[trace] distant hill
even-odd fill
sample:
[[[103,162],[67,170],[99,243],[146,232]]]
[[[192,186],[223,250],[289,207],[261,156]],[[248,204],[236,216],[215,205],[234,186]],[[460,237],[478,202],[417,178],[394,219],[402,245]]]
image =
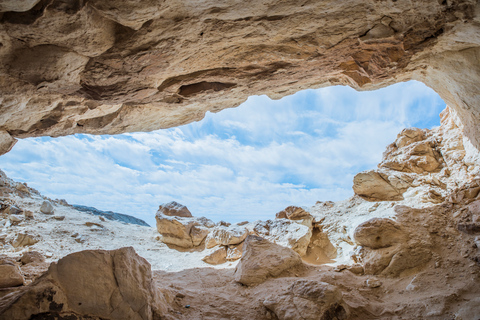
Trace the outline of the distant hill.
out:
[[[110,211],[103,211],[95,208],[81,205],[76,205],[74,204],[71,206],[80,211],[91,214],[99,216],[102,216],[110,220],[115,220],[127,223],[150,227],[151,226],[144,221],[135,217],[128,215],[120,213],[118,213]]]

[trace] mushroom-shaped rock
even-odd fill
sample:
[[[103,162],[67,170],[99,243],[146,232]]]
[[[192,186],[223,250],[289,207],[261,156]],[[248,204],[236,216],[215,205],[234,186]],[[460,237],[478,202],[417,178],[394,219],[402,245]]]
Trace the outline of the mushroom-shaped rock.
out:
[[[292,320],[303,319],[307,320],[330,319],[339,319],[337,320],[347,319],[349,314],[348,307],[343,301],[342,294],[338,288],[328,283],[313,280],[301,279],[293,282],[292,285],[282,292],[273,294],[269,296],[263,301],[263,305],[274,313],[281,320]]]
[[[292,249],[302,256],[305,255],[312,235],[312,231],[310,227],[295,222],[290,220],[282,219],[262,221],[257,222],[253,229],[256,234],[272,242]]]
[[[100,250],[89,250],[73,253],[52,264],[44,275],[38,279],[25,290],[1,302],[0,313],[0,319],[13,319],[60,318],[59,314],[64,319],[77,318],[150,320],[159,318],[168,309],[165,297],[155,286],[152,279],[151,266],[146,260],[136,254],[133,248],[129,247],[110,251]]]
[[[243,242],[249,233],[245,227],[233,226],[226,227],[222,226],[217,226],[210,232],[205,242],[207,248],[211,248],[217,245],[222,245],[224,246],[240,244],[242,242]]]
[[[157,214],[161,213],[167,216],[186,217],[192,217],[192,215],[190,211],[189,211],[187,207],[174,201],[168,203],[160,205]]]
[[[13,264],[9,263],[2,263],[4,264],[0,264],[0,288],[4,288],[11,287],[20,286],[24,284],[24,279],[21,273],[20,272],[19,267]]]
[[[398,223],[390,219],[384,218],[374,218],[360,224],[354,231],[354,239],[357,244],[374,249],[384,248],[407,241],[407,236]]]
[[[276,277],[286,270],[301,265],[302,261],[298,253],[289,248],[278,245],[258,236],[253,235],[249,235],[246,239],[243,245],[243,254],[235,270],[234,276],[236,281],[248,286],[256,285],[262,283],[269,277]]]
[[[41,207],[40,206],[40,211],[45,214],[52,214],[54,213],[54,209],[52,205],[49,201],[43,201]]]

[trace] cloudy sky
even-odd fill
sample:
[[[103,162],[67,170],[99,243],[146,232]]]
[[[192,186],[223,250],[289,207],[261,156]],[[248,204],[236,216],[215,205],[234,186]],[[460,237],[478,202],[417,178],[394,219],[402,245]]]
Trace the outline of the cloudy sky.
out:
[[[176,128],[145,133],[134,133],[112,136],[77,135],[58,138],[32,138],[19,141],[10,153],[0,157],[0,168],[15,180],[25,182],[51,198],[65,199],[72,204],[81,204],[132,215],[154,226],[154,216],[160,204],[174,200],[187,206],[195,216],[205,216],[215,221],[224,220],[232,222],[273,218],[276,213],[289,205],[310,206],[319,200],[342,200],[352,195],[352,180],[355,174],[363,170],[375,168],[385,148],[403,128],[411,126],[429,128],[439,125],[439,114],[446,105],[435,92],[421,83],[412,81],[371,92],[359,92],[347,87],[334,87],[303,91],[276,101],[264,96],[252,96],[240,107],[206,115],[202,121]]]

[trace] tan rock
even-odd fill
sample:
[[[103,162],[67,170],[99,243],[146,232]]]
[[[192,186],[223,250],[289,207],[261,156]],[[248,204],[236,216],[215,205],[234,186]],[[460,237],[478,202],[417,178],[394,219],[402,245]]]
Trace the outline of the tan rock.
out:
[[[312,235],[312,228],[289,220],[281,219],[274,220],[260,221],[254,226],[253,230],[257,235],[263,237],[268,240],[279,245],[287,247],[292,249],[302,256],[305,255]]]
[[[12,243],[13,247],[17,248],[22,247],[29,246],[33,245],[39,241],[38,237],[33,236],[26,233],[19,233],[16,238]]]
[[[33,318],[39,315],[43,317],[52,317],[61,313],[63,318],[72,316],[86,318],[149,320],[160,317],[168,308],[165,298],[155,286],[152,280],[150,265],[146,260],[138,256],[131,247],[109,251],[99,250],[90,250],[73,253],[52,264],[49,268],[47,273],[32,284],[26,290],[19,293],[0,307],[0,317],[4,319],[26,319]]]
[[[160,205],[158,210],[157,213],[163,214],[167,216],[188,217],[192,217],[191,213],[186,206],[180,204],[174,201],[168,203]]]
[[[406,188],[398,189],[392,185],[392,184],[388,179],[388,175],[383,171],[373,170],[358,173],[354,178],[353,185],[353,189],[356,194],[370,201],[379,201],[400,200],[404,200],[402,195]]]
[[[355,242],[359,245],[375,249],[388,247],[400,243],[405,243],[409,239],[399,224],[390,219],[382,218],[374,218],[360,224],[355,230],[354,235]]]
[[[157,211],[156,218],[157,230],[162,236],[161,241],[167,244],[173,245],[184,248],[191,248],[200,245],[207,236],[209,231],[209,227],[215,226],[211,220],[204,218],[191,218],[172,216],[167,216]]]
[[[437,91],[446,102],[457,111],[466,135],[473,146],[480,147],[480,116],[478,78],[478,3],[471,1],[445,3],[435,0],[426,0],[389,4],[372,1],[322,2],[301,6],[294,2],[275,3],[262,1],[224,2],[133,1],[95,0],[84,2],[56,2],[3,0],[0,4],[2,14],[0,55],[2,59],[0,128],[18,138],[43,135],[57,136],[78,133],[112,134],[130,131],[145,131],[185,124],[202,118],[206,112],[237,106],[251,95],[266,94],[276,99],[303,89],[338,84],[348,85],[358,89],[371,90],[411,79],[422,81]],[[397,141],[400,146],[406,146],[406,142]]]
[[[236,281],[248,286],[256,285],[264,282],[267,278],[279,276],[283,272],[291,268],[293,268],[302,264],[300,256],[294,251],[290,249],[273,243],[263,238],[253,235],[249,235],[246,239],[243,245],[243,255],[236,267],[234,277]]]
[[[13,147],[16,144],[17,140],[11,136],[8,132],[0,130],[0,156],[10,151]],[[1,10],[1,4],[0,6],[0,12]]]
[[[226,260],[229,261],[235,261],[241,258],[242,256],[243,247],[243,243],[242,243],[238,245],[232,245],[228,246],[227,251]]]
[[[221,247],[210,254],[201,259],[203,261],[209,264],[215,265],[222,264],[226,262],[227,252],[227,248],[223,246]]]
[[[289,320],[304,319],[308,320],[327,319],[347,319],[349,314],[348,306],[343,302],[342,293],[338,288],[328,283],[313,280],[301,279],[293,282],[291,286],[285,290],[271,295],[263,301],[263,305],[270,310],[281,320]]]
[[[24,283],[24,279],[20,272],[20,270],[18,266],[10,264],[0,264],[0,288],[14,287],[18,286],[22,286]]]
[[[226,227],[221,226],[217,226],[210,232],[205,242],[207,248],[211,248],[217,245],[221,245],[226,246],[231,245],[235,245],[243,242],[249,233],[245,227],[234,226]]]
[[[28,251],[23,254],[20,260],[22,264],[39,263],[46,261],[44,255],[37,251]]]

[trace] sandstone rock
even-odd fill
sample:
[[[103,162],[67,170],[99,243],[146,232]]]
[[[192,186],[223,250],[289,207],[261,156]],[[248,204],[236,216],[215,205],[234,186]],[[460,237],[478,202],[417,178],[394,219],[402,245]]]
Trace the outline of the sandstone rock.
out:
[[[25,209],[24,214],[25,218],[28,219],[33,219],[34,217],[34,215],[32,211],[26,210]]]
[[[424,140],[425,136],[423,130],[422,130],[418,128],[406,128],[402,130],[402,132],[397,135],[397,138],[395,142],[396,147],[401,148],[414,142],[418,142]]]
[[[256,285],[262,283],[269,277],[275,277],[279,275],[284,271],[302,264],[301,258],[297,253],[290,249],[273,243],[267,240],[257,236],[249,235],[246,239],[243,245],[243,255],[236,267],[234,277],[236,281],[248,286]]]
[[[11,136],[8,132],[1,130],[0,131],[0,156],[4,154],[9,152],[13,147],[16,144],[17,140]],[[2,10],[2,5],[0,2],[0,13]]]
[[[65,216],[61,215],[63,216],[54,216],[53,218],[58,221],[62,221],[65,220]]]
[[[20,259],[21,263],[25,265],[25,264],[36,263],[44,262],[45,260],[45,258],[40,252],[36,251],[27,251],[29,252],[25,252]]]
[[[273,220],[260,221],[254,226],[253,231],[259,236],[263,237],[268,240],[279,245],[291,248],[302,256],[305,255],[312,235],[311,228],[293,221],[282,219]]]
[[[407,236],[398,223],[397,223],[390,219],[382,218],[373,218],[357,226],[354,232],[354,239],[357,244],[371,248],[376,249],[388,247],[398,243],[402,243],[407,240]]]
[[[276,99],[302,89],[337,84],[348,85],[358,89],[375,89],[397,82],[415,79],[424,82],[438,92],[447,103],[456,109],[465,127],[465,133],[476,147],[480,147],[478,93],[478,4],[473,1],[447,2],[427,0],[390,4],[363,1],[315,3],[299,7],[297,3],[240,2],[212,2],[144,1],[140,2],[104,0],[58,2],[2,0],[0,10],[2,14],[0,55],[3,59],[1,85],[1,128],[15,137],[46,135],[56,136],[84,132],[101,134],[151,130],[185,124],[202,118],[206,112],[237,106],[249,96],[262,93]]]
[[[186,206],[180,204],[174,201],[168,203],[160,205],[157,214],[163,214],[167,216],[186,217],[192,217],[191,213]]]
[[[404,200],[403,199],[402,193],[405,192],[408,186],[404,185],[399,188],[395,187],[389,179],[385,171],[371,170],[369,171],[365,171],[355,175],[353,189],[356,194],[370,201]]]
[[[365,281],[365,285],[370,288],[376,288],[381,286],[382,284],[382,283],[379,279],[375,278],[370,278],[366,280]]]
[[[40,206],[40,211],[45,214],[52,214],[54,213],[54,209],[52,205],[49,201],[43,201],[41,207]]]
[[[224,221],[219,221],[217,224],[217,226],[221,226],[228,227],[232,224]]]
[[[225,246],[238,244],[244,241],[249,233],[247,229],[243,227],[234,226],[228,227],[217,226],[210,232],[205,242],[207,248],[211,248],[217,245],[221,245]]]
[[[73,253],[52,264],[49,268],[47,273],[33,283],[25,290],[18,293],[3,303],[0,309],[0,317],[4,319],[26,319],[40,317],[61,318],[87,318],[149,320],[159,318],[168,308],[165,298],[154,285],[149,262],[135,254],[134,249],[130,247],[110,251],[98,250],[90,250]]]
[[[210,254],[201,259],[203,261],[209,264],[216,265],[221,264],[226,262],[227,251],[226,247],[223,246],[221,247]]]
[[[478,298],[473,298],[473,299],[464,303],[463,304],[460,309],[456,312],[456,316],[455,320],[480,319],[480,298],[476,297]]]
[[[14,287],[18,286],[22,286],[24,283],[24,279],[20,272],[18,266],[10,264],[0,264],[0,288]]]
[[[226,260],[229,261],[235,261],[241,258],[242,257],[243,243],[242,243],[238,245],[232,245],[228,246],[227,251]]]
[[[338,288],[327,283],[311,280],[302,279],[294,281],[288,289],[283,292],[277,293],[268,297],[263,301],[263,305],[274,313],[279,320],[289,320],[304,319],[308,320],[327,319],[347,319],[349,314],[347,305],[343,301],[342,294]]]
[[[277,219],[284,218],[291,220],[300,220],[305,219],[311,217],[311,215],[302,208],[294,206],[290,206],[277,213],[276,216]]]
[[[19,233],[16,238],[12,243],[13,247],[17,248],[26,246],[30,246],[33,245],[39,241],[39,239],[38,238],[33,236],[26,233]]]
[[[192,218],[172,216],[167,216],[157,211],[156,218],[157,230],[162,236],[161,241],[167,244],[173,245],[184,248],[191,248],[200,245],[207,236],[209,231],[208,227],[215,226],[211,220],[204,218]]]

